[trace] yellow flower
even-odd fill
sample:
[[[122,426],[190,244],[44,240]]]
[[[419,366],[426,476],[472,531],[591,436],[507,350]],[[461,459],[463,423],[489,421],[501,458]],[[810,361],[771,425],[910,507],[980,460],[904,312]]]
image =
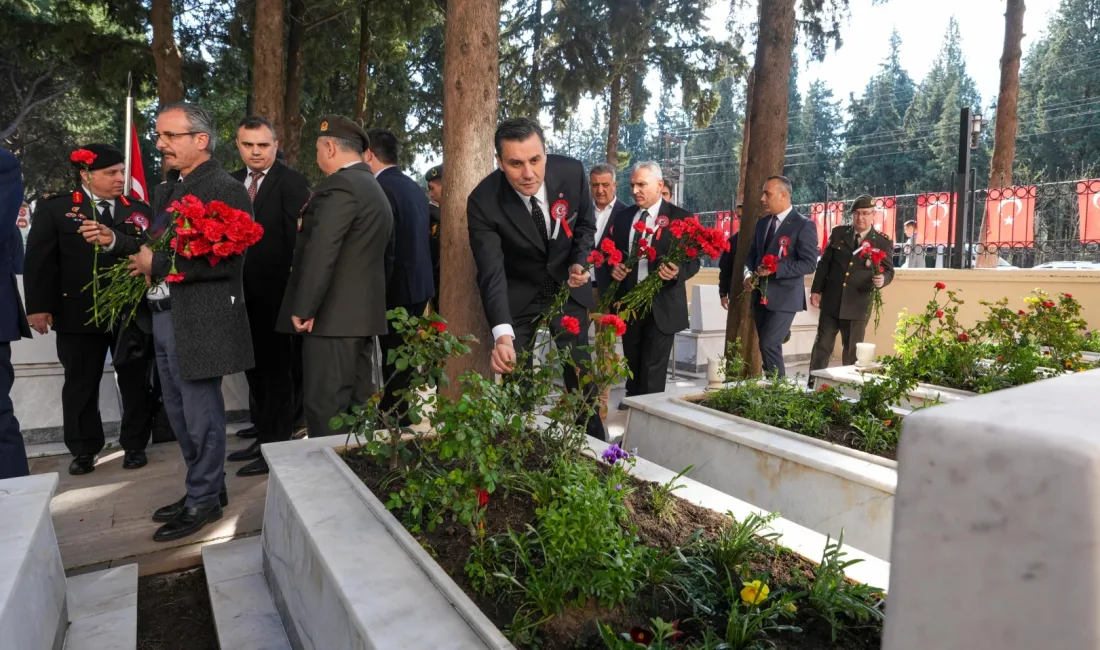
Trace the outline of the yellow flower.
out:
[[[755,580],[751,582],[743,583],[744,587],[740,593],[742,599],[744,603],[751,606],[759,604],[766,600],[770,592],[770,588],[759,580]]]
[[[785,608],[787,612],[793,614],[797,613],[797,608],[794,603],[788,603]]]

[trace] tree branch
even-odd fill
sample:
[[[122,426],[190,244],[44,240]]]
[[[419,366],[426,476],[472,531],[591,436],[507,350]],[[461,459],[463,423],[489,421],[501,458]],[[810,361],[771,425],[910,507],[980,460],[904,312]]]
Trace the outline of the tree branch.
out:
[[[349,9],[344,9],[329,16],[313,22],[305,26],[305,31],[307,32],[323,24],[339,17],[349,11]]]
[[[75,85],[74,81],[67,82],[58,90],[37,100],[25,102],[10,125],[4,128],[0,133],[0,141],[4,141],[14,133],[28,114],[38,107],[55,99],[67,93]],[[32,90],[30,96],[26,99],[30,100],[33,96],[33,91],[41,78],[32,85]]]

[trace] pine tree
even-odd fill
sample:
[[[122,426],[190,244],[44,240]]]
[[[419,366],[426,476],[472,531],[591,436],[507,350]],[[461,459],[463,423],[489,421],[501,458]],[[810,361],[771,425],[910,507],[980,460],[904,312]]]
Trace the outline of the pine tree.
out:
[[[839,102],[835,100],[832,92],[822,80],[815,80],[811,84],[797,117],[798,144],[793,151],[788,151],[785,173],[795,186],[793,199],[796,204],[809,203],[823,198],[823,184],[827,179],[832,185],[839,168],[842,120]]]
[[[684,207],[695,212],[729,210],[733,208],[733,194],[739,182],[739,167],[744,109],[743,85],[738,78],[729,77],[716,84],[721,104],[713,122],[713,128],[692,137],[687,146],[687,171]]]

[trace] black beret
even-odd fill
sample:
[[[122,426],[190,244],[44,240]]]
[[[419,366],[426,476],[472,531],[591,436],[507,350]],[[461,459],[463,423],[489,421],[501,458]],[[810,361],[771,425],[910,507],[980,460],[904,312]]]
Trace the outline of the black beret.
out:
[[[95,158],[86,166],[90,170],[98,170],[124,163],[124,154],[116,147],[106,144],[93,143],[84,146],[73,152],[73,157],[84,161],[84,157],[77,155],[77,152],[82,150],[90,152]],[[78,169],[84,169],[85,163],[71,158],[74,166]]]
[[[428,170],[428,171],[425,175],[426,182],[438,181],[442,181],[443,173],[443,169],[442,165],[437,165]]]
[[[862,209],[871,209],[875,208],[875,199],[869,195],[864,194],[857,197],[853,202],[851,209],[852,212]]]
[[[358,141],[362,144],[364,151],[369,147],[369,138],[364,129],[349,118],[339,115],[329,115],[323,117],[320,122],[318,136],[324,136],[337,137],[353,141]]]

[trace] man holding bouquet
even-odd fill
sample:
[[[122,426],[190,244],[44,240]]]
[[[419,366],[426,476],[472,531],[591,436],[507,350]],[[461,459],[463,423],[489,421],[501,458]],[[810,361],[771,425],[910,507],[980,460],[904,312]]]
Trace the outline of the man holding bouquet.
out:
[[[863,341],[871,310],[872,294],[891,282],[894,274],[892,241],[873,228],[874,199],[867,194],[856,198],[852,206],[852,225],[834,227],[825,251],[818,263],[811,290],[811,304],[821,310],[816,338],[811,353],[810,372],[828,367],[838,331],[841,336],[843,348],[842,360],[845,366],[856,362],[856,344]],[[808,384],[813,387],[814,379],[812,374]]]
[[[626,381],[626,397],[664,392],[667,369],[675,334],[689,325],[685,282],[698,272],[701,263],[697,257],[682,265],[667,263],[665,258],[677,242],[670,226],[674,221],[688,218],[692,214],[662,198],[662,190],[665,186],[661,167],[656,162],[643,162],[635,165],[631,175],[631,190],[636,205],[622,210],[615,215],[613,237],[618,251],[633,251],[635,243],[645,239],[652,257],[640,257],[632,269],[621,263],[611,270],[611,278],[619,283],[615,300],[621,299],[649,275],[657,274],[663,282],[647,314],[641,318],[631,318],[622,339],[623,350],[631,372],[631,378]],[[627,408],[621,403],[620,410]]]
[[[102,251],[97,255],[94,246],[75,235],[85,220],[93,220],[133,237],[149,226],[152,211],[141,201],[123,196],[123,153],[107,144],[90,144],[72,153],[80,184],[77,190],[44,197],[37,204],[25,256],[25,294],[29,326],[43,336],[52,328],[55,333],[58,358],[64,369],[61,403],[65,444],[73,457],[68,470],[73,476],[89,473],[95,470],[96,455],[104,448],[105,438],[99,407],[100,389],[107,350],[112,353],[122,405],[119,442],[124,451],[123,468],[134,469],[147,465],[146,451],[156,411],[149,380],[152,349],[128,359],[117,346],[119,339],[118,323],[94,322],[94,298],[97,292],[90,286],[97,271],[117,263],[119,259]]]
[[[213,157],[217,132],[207,112],[195,104],[179,103],[163,107],[156,120],[156,144],[170,177],[154,189],[154,222],[143,237],[135,238],[87,220],[81,230],[90,241],[96,241],[118,255],[130,255],[131,276],[143,276],[148,286],[144,301],[152,316],[152,329],[164,403],[187,465],[186,496],[154,512],[152,520],[165,523],[154,535],[154,541],[169,541],[191,535],[222,516],[222,507],[229,504],[224,481],[226,418],[222,389],[222,377],[254,367],[253,349],[243,291],[243,246],[237,251],[228,251],[221,236],[213,236],[200,248],[200,240],[192,239],[188,246],[164,246],[163,238],[187,239],[199,218],[209,221],[211,202],[221,202],[223,212],[244,213],[251,225],[251,201],[244,185],[230,176]],[[189,206],[185,216],[179,213],[181,203]]]

